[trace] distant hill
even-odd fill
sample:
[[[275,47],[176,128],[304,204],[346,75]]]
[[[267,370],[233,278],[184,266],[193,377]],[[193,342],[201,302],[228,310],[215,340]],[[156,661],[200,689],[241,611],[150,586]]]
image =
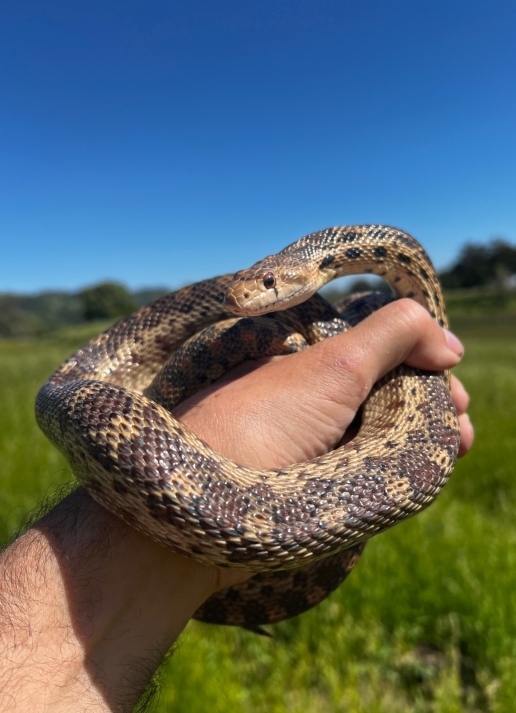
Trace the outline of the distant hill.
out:
[[[24,337],[39,336],[63,326],[79,325],[93,319],[117,319],[171,291],[164,287],[146,288],[131,292],[125,286],[114,283],[102,283],[86,290],[76,292],[50,291],[32,295],[21,295],[9,293],[0,294],[0,338]]]

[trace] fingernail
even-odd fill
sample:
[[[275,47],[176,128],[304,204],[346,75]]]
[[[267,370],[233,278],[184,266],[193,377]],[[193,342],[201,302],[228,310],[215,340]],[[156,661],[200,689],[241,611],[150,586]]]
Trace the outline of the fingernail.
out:
[[[444,329],[447,344],[450,349],[459,356],[462,357],[464,353],[464,347],[460,340],[453,333],[447,329]]]

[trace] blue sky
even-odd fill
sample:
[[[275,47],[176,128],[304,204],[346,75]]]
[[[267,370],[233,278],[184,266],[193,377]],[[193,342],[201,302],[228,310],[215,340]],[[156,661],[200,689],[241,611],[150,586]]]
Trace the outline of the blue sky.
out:
[[[242,268],[308,232],[336,224],[383,223],[403,227],[421,240],[440,269],[450,263],[466,240],[485,241],[497,235],[516,242],[516,3],[512,0],[326,0],[188,1],[153,0],[29,2],[18,0],[0,10],[0,291],[32,292],[47,288],[74,289],[110,278],[134,287],[179,284]]]

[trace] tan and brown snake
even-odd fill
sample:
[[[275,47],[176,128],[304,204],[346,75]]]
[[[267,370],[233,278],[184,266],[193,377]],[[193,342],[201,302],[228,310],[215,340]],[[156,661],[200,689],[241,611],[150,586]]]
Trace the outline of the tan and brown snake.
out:
[[[447,326],[442,290],[428,255],[416,240],[403,231],[379,225],[335,227],[308,235],[243,272],[197,283],[165,296],[114,325],[75,353],[47,380],[37,396],[36,411],[40,427],[65,455],[79,481],[99,503],[159,543],[209,565],[255,571],[251,580],[213,595],[195,615],[207,621],[244,626],[251,629],[293,616],[317,604],[339,585],[354,566],[367,540],[430,504],[444,486],[455,464],[459,443],[459,426],[448,388],[449,376],[400,366],[374,386],[363,406],[359,433],[350,443],[314,460],[279,469],[257,471],[237,464],[218,454],[171,415],[170,408],[244,359],[295,350],[347,328],[346,316],[353,322],[353,305],[341,316],[314,293],[323,285],[341,275],[368,273],[383,276],[399,297],[409,297],[421,303],[442,326]],[[283,321],[254,316],[272,313]]]

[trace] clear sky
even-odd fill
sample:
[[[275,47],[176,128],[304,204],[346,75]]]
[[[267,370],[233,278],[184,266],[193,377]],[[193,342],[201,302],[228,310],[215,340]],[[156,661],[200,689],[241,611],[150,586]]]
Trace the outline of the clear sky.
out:
[[[31,292],[46,288],[75,289],[110,277],[133,287],[180,284],[245,267],[306,233],[336,224],[383,223],[407,229],[424,243],[439,269],[450,263],[466,240],[485,241],[497,235],[516,242],[516,2],[512,0],[194,0],[38,0],[17,0],[0,6],[0,291]]]

